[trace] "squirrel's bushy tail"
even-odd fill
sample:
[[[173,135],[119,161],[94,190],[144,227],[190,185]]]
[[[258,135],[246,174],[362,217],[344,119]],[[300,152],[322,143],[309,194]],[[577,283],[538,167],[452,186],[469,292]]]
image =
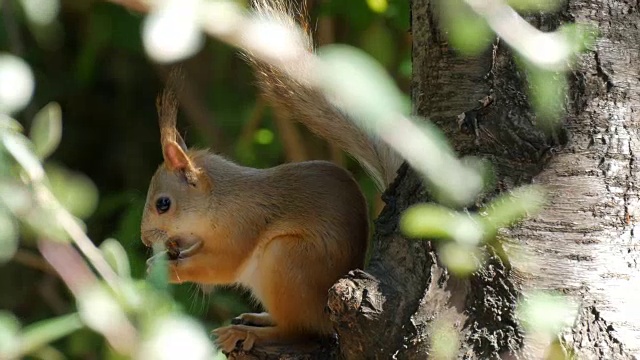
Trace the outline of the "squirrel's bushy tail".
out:
[[[402,161],[400,157],[382,141],[366,133],[355,125],[342,111],[330,102],[320,91],[301,80],[295,79],[274,67],[245,54],[249,62],[255,69],[259,86],[266,100],[280,111],[286,112],[291,118],[301,122],[316,134],[335,144],[357,159],[375,180],[380,190],[384,191],[396,176],[396,172]],[[305,39],[299,44],[309,56],[297,57],[294,63],[285,65],[295,69],[294,73],[303,73],[307,70],[311,71],[314,48],[312,39],[309,33],[305,14],[294,7],[289,0],[252,0],[252,6],[259,16],[266,16],[280,22],[289,28],[303,27]]]

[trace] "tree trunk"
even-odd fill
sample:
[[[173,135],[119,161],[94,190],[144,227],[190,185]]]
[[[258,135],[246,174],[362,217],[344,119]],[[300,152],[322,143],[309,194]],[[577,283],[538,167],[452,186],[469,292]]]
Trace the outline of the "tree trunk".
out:
[[[579,318],[560,337],[565,347],[580,359],[626,359],[640,353],[640,311],[633,305],[640,305],[639,236],[635,224],[640,217],[640,204],[635,183],[640,140],[636,118],[639,80],[640,9],[638,3],[621,0],[569,0],[561,12],[527,18],[541,30],[552,30],[566,22],[588,23],[599,29],[601,38],[581,59],[570,78],[570,92],[566,99],[567,113],[563,130],[547,134],[535,126],[536,116],[529,106],[526,93],[526,74],[516,67],[509,49],[497,39],[491,51],[474,58],[460,57],[447,43],[437,19],[433,0],[412,0],[412,25],[414,41],[412,97],[416,114],[431,118],[447,135],[460,155],[474,155],[490,160],[496,172],[497,187],[487,198],[523,184],[538,183],[550,190],[550,202],[543,212],[504,233],[533,256],[507,265],[494,256],[484,268],[469,278],[456,278],[440,263],[433,242],[404,239],[398,228],[399,215],[413,203],[429,201],[429,196],[417,174],[404,166],[385,196],[386,206],[376,223],[371,262],[365,271],[354,271],[331,288],[328,308],[339,334],[339,347],[306,358],[335,358],[337,353],[349,359],[377,358],[424,359],[432,355],[432,344],[448,341],[442,323],[459,334],[459,359],[530,358],[536,349],[528,346],[515,313],[516,301],[533,289],[554,290],[566,294],[580,304]],[[478,125],[457,123],[460,113],[476,117]],[[238,358],[271,358],[264,354],[234,354]],[[480,101],[490,96],[494,102],[477,112]]]

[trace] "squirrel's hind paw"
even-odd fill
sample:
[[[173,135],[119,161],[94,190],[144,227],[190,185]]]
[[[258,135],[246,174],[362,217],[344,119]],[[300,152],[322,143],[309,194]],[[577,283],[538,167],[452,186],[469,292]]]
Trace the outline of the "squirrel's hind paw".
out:
[[[231,325],[211,331],[218,337],[215,342],[218,347],[226,353],[228,353],[235,349],[238,341],[243,341],[243,350],[248,351],[254,346],[257,336],[254,332],[249,329],[250,327],[242,325]]]

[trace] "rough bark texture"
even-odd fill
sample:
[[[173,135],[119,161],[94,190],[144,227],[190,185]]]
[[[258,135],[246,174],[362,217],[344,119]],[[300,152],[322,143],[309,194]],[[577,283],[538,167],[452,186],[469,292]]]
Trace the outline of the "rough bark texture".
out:
[[[440,126],[461,155],[476,155],[492,161],[498,180],[496,188],[487,198],[522,184],[539,183],[550,189],[550,205],[540,214],[505,233],[531,255],[526,261],[512,261],[513,269],[493,256],[485,268],[467,280],[455,278],[438,262],[437,251],[430,242],[406,240],[398,231],[399,214],[412,204],[430,199],[420,180],[409,168],[401,168],[398,178],[385,194],[387,205],[377,221],[372,260],[365,271],[354,271],[331,288],[328,309],[339,334],[339,343],[320,355],[298,354],[275,356],[236,354],[234,358],[334,358],[340,355],[349,359],[377,358],[422,359],[429,358],[435,324],[450,323],[460,334],[459,359],[528,358],[535,349],[527,347],[514,312],[517,299],[532,289],[557,290],[572,297],[581,306],[576,324],[559,336],[565,346],[582,359],[627,359],[640,352],[640,276],[637,220],[640,216],[640,205],[636,183],[640,139],[637,119],[640,75],[640,10],[636,1],[612,0],[569,0],[561,12],[527,18],[541,30],[553,30],[562,23],[577,22],[594,25],[602,35],[596,46],[584,55],[570,78],[570,92],[566,100],[568,112],[563,130],[544,132],[538,128],[526,94],[526,74],[516,67],[508,48],[498,40],[487,54],[473,58],[461,58],[442,35],[432,0],[412,0],[412,24],[414,40],[414,69],[413,96],[415,113],[426,116]],[[477,112],[479,102],[489,96],[494,102]],[[459,125],[458,115],[465,112],[469,121]]]

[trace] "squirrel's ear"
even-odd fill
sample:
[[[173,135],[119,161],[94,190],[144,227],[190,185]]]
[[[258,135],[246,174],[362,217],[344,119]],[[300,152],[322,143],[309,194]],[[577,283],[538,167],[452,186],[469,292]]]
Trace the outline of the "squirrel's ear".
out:
[[[195,167],[183,148],[177,141],[167,141],[163,143],[163,154],[165,165],[170,171],[176,171],[181,173],[184,177],[187,183],[192,186],[196,186],[199,181],[200,183],[200,171]]]
[[[172,171],[186,171],[193,167],[191,162],[183,147],[179,143],[175,141],[166,141],[163,145],[163,155],[165,163],[168,169]]]

